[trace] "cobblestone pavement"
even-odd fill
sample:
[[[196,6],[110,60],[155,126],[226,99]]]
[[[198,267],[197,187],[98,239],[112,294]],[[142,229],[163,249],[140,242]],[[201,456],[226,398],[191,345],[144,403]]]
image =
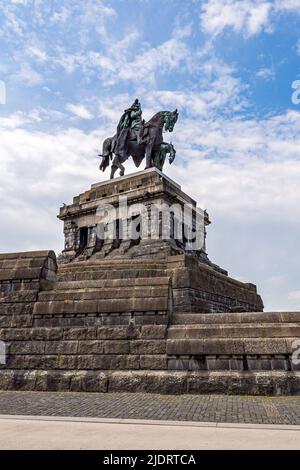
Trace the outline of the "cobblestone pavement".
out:
[[[181,420],[187,421],[276,424],[294,424],[300,425],[300,397],[265,397],[214,395],[166,395],[133,393],[76,393],[68,392],[64,393],[58,392],[0,392],[0,414],[87,417],[133,419]]]

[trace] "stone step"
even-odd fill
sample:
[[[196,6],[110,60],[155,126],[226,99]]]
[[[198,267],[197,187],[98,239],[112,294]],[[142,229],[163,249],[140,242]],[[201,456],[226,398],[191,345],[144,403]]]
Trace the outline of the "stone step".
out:
[[[185,356],[194,355],[224,355],[265,354],[290,354],[294,351],[293,344],[299,337],[291,337],[287,338],[227,338],[183,339],[167,339],[167,354],[175,356],[181,355]]]
[[[25,268],[37,268],[42,267],[46,259],[42,258],[20,258],[18,259],[11,259],[1,260],[0,258],[0,269],[13,270]]]
[[[192,314],[188,313],[176,314],[172,316],[171,321],[172,325],[201,324],[222,324],[257,323],[295,323],[300,322],[300,312],[243,312],[239,313],[194,313]]]
[[[6,253],[0,253],[0,260],[10,260],[12,259],[17,260],[23,258],[44,258],[49,256],[54,259],[55,259],[55,253],[51,250],[43,250],[39,251],[28,251],[24,252]]]
[[[114,370],[107,371],[71,369],[67,371],[63,370],[53,370],[44,368],[43,370],[38,369],[24,370],[0,370],[0,386],[2,390],[51,391],[58,391],[103,392],[123,392],[173,394],[233,394],[274,395],[300,395],[300,372],[290,372],[273,370],[271,374],[267,371],[197,371],[183,371],[141,370],[124,371]]]
[[[112,313],[132,312],[139,311],[145,312],[158,311],[168,311],[168,295],[163,295],[165,296],[151,298],[147,297],[133,298],[119,298],[121,299],[112,298],[108,300],[75,300],[40,302],[36,302],[34,309],[34,314],[39,315],[66,314]]]
[[[48,327],[8,328],[0,328],[0,340],[5,341],[23,341],[28,342],[29,340],[34,341],[58,341],[60,342],[77,340],[75,341],[94,340],[139,340],[144,339],[148,340],[165,339],[166,337],[167,325],[130,325],[107,326],[94,324],[93,326],[83,327],[73,326],[61,327],[63,326],[53,327]]]
[[[210,325],[206,324],[198,325],[187,325],[183,326],[179,325],[169,327],[168,332],[168,339],[190,339],[213,338],[269,338],[300,337],[300,323],[261,323],[259,324],[243,323],[238,325],[226,324],[216,324]]]
[[[91,355],[122,354],[165,354],[166,350],[166,340],[162,339],[144,339],[122,340],[111,339],[105,340],[86,340],[82,341],[78,340],[50,341],[41,340],[35,341],[17,341],[9,343],[6,350],[7,354],[22,355],[38,355],[43,354],[50,355],[54,354],[73,355],[89,355],[91,360]]]
[[[33,280],[40,282],[42,279],[51,281],[55,279],[57,267],[55,254],[51,251],[45,251],[41,252],[16,253],[6,254],[0,254],[0,282],[5,283],[10,282],[14,288],[14,284],[18,281],[25,285],[32,283]]]
[[[84,270],[60,272],[58,274],[57,280],[60,282],[77,281],[81,281],[115,279],[123,279],[146,278],[165,277],[167,273],[163,270],[155,270],[151,269],[147,270],[146,269],[136,268],[138,269],[102,270]]]
[[[0,281],[4,281],[9,280],[13,281],[18,280],[26,280],[39,279],[41,275],[42,267],[17,267],[14,269],[1,269],[0,272]]]
[[[149,277],[137,277],[139,278],[121,279],[101,279],[95,280],[73,281],[57,281],[54,285],[49,287],[50,290],[63,291],[67,290],[84,289],[98,289],[115,288],[132,287],[132,288],[140,286],[150,286]],[[151,286],[169,285],[169,277],[163,276],[151,278]]]
[[[1,294],[0,292],[0,303],[20,303],[26,302],[24,303],[31,302],[35,302],[37,299],[37,292],[33,290],[25,291],[12,292],[7,294],[2,292]]]
[[[128,369],[128,370],[140,368],[140,355],[120,354],[107,354],[103,355],[99,354],[87,355],[83,355],[37,354],[21,354],[23,355],[10,354],[7,359],[6,368],[9,369],[26,369],[24,370],[38,369],[42,370],[46,368],[66,370],[73,369],[101,370],[114,369]],[[4,366],[0,365],[0,369]]]
[[[110,259],[106,261],[102,260],[97,262],[86,261],[80,262],[74,262],[67,264],[63,264],[59,265],[58,270],[60,272],[70,272],[80,270],[91,270],[89,271],[98,270],[102,270],[117,269],[121,270],[127,268],[129,269],[134,268],[140,268],[141,264],[144,269],[160,269],[168,267],[166,261],[152,260],[143,259],[142,261],[139,259],[125,259],[123,260],[118,258],[117,260]]]
[[[125,288],[121,286],[113,288],[97,289],[88,288],[60,291],[55,290],[40,292],[38,298],[39,302],[65,301],[80,300],[105,300],[116,299],[145,298],[168,297],[168,292],[169,288],[168,285],[154,286],[141,286]]]

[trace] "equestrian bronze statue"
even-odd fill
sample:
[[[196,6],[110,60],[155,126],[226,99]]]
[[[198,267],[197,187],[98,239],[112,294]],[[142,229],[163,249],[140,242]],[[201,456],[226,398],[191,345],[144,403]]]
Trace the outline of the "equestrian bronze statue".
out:
[[[146,159],[146,168],[155,167],[162,171],[167,154],[169,157],[169,163],[173,162],[175,157],[176,151],[172,144],[163,141],[163,131],[172,132],[177,121],[178,117],[178,111],[161,111],[157,113],[146,123],[142,118],[142,113],[141,106],[137,98],[131,107],[125,110],[119,121],[115,135],[104,140],[103,145],[102,160],[98,169],[105,171],[111,162],[111,170],[110,179],[114,178],[116,170],[120,169],[120,176],[124,176],[125,170],[123,163],[131,156],[136,166],[139,167],[143,159]]]

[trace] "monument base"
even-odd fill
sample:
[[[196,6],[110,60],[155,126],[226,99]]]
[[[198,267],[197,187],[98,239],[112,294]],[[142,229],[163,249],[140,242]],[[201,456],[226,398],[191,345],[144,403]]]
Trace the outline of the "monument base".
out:
[[[181,207],[188,202],[195,213],[197,209],[195,201],[181,191],[180,187],[154,168],[112,181],[91,186],[91,190],[75,198],[72,205],[62,208],[59,216],[64,222],[66,245],[59,264],[53,252],[37,252],[0,254],[0,338],[3,349],[0,363],[0,390],[67,390],[108,392],[119,391],[173,393],[217,393],[300,394],[300,367],[295,360],[295,345],[300,333],[300,313],[262,313],[263,305],[254,285],[240,282],[230,278],[224,270],[210,262],[204,244],[200,250],[189,251],[187,240],[165,239],[149,240],[148,236],[99,239],[97,229],[102,222],[98,218],[98,210],[108,203],[116,210],[114,223],[124,217],[119,210],[119,196],[125,194],[130,208],[142,200],[149,205],[140,222],[150,228],[149,203],[172,205],[176,202]],[[136,220],[136,212],[125,215],[129,226]],[[204,213],[204,229],[209,223],[208,215]]]
[[[63,263],[86,261],[90,266],[109,259],[118,270],[118,263],[126,269],[131,267],[131,260],[136,261],[136,277],[145,272],[145,266],[152,260],[154,267],[160,263],[160,269],[164,271],[163,276],[172,279],[172,308],[174,312],[186,311],[199,312],[263,311],[263,303],[253,284],[239,282],[228,277],[228,272],[210,261],[206,252],[206,228],[210,223],[208,214],[197,207],[197,203],[183,191],[180,186],[156,168],[151,168],[130,175],[92,185],[91,189],[73,199],[73,203],[60,209],[59,218],[64,222],[65,248],[58,260]],[[124,272],[124,277],[129,276],[131,272]],[[112,216],[106,217],[110,209]],[[194,240],[191,244],[188,235]]]
[[[70,390],[103,392],[118,391],[173,393],[240,393],[263,394],[299,394],[300,366],[293,361],[294,343],[300,333],[300,313],[264,313],[260,312],[224,313],[192,313],[188,311],[174,312],[176,289],[172,284],[179,275],[176,270],[186,269],[184,257],[180,256],[165,262],[138,260],[108,260],[91,263],[86,261],[61,265],[57,269],[53,252],[33,252],[16,254],[0,255],[0,293],[0,338],[6,346],[6,362],[0,366],[0,388],[6,390]],[[179,289],[178,297],[186,302]]]

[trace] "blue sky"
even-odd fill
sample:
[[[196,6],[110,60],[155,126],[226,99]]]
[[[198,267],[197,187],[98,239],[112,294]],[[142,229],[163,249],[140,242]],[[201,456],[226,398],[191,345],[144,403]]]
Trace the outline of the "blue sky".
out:
[[[141,100],[145,120],[161,109],[179,109],[180,118],[171,139],[177,150],[176,161],[164,171],[196,198],[201,206],[209,211],[213,224],[209,229],[208,250],[210,258],[228,270],[233,277],[257,283],[268,310],[300,310],[299,262],[300,200],[300,120],[299,105],[292,103],[292,83],[300,77],[299,61],[300,49],[300,0],[63,0],[57,1],[25,0],[0,0],[0,78],[6,86],[6,103],[0,105],[0,125],[2,148],[0,160],[0,214],[1,218],[0,251],[52,248],[59,252],[63,246],[61,223],[56,218],[59,206],[94,183],[109,177],[99,173],[96,155],[101,147],[101,140],[113,133],[121,113],[137,96]],[[134,170],[129,164],[127,172]]]

